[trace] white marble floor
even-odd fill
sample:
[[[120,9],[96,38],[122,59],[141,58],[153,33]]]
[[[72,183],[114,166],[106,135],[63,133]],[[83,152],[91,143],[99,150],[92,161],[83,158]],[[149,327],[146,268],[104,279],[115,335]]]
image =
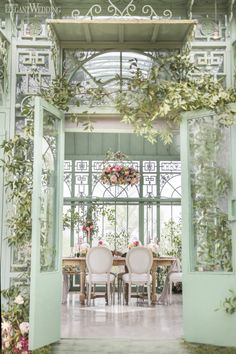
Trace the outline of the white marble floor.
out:
[[[109,306],[105,305],[105,300],[101,298],[95,299],[95,304],[89,307],[80,305],[78,293],[70,293],[68,297],[67,303],[62,305],[62,310],[61,333],[62,338],[110,338],[138,339],[142,340],[149,339],[164,340],[168,339],[172,340],[181,338],[183,333],[182,328],[182,295],[174,295],[173,304],[168,306],[162,305],[157,305],[148,307],[147,303],[141,301],[137,304],[136,299],[132,299],[133,302],[131,306],[121,305],[113,305]]]

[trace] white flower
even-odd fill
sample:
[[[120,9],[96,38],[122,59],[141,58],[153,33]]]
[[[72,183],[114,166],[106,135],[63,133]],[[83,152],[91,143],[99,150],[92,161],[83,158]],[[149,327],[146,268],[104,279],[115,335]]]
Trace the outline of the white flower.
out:
[[[10,322],[4,321],[3,321],[1,325],[2,331],[3,332],[10,333],[12,330],[12,326]]]
[[[24,300],[22,296],[20,295],[19,295],[15,298],[14,303],[15,303],[20,305],[24,303]]]
[[[10,341],[5,341],[4,344],[5,348],[9,348],[10,346]]]
[[[20,350],[22,349],[22,345],[19,341],[16,345],[16,348]]]
[[[27,322],[24,322],[20,323],[19,327],[22,334],[23,335],[29,333],[29,323]]]
[[[152,242],[146,246],[150,249],[151,249],[151,251],[155,254],[157,254],[159,251],[159,245],[153,242]]]
[[[85,256],[87,253],[90,247],[91,246],[87,243],[82,243],[80,246],[80,256]]]

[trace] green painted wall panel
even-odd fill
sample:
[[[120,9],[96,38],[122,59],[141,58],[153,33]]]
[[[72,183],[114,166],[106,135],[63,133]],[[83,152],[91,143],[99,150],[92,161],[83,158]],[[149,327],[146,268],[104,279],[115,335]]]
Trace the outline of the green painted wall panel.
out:
[[[104,155],[109,149],[113,151],[121,150],[119,148],[119,141],[118,134],[103,134],[102,139],[102,150]]]
[[[158,155],[167,155],[171,154],[169,152],[169,147],[168,145],[164,145],[161,141],[158,140],[158,142],[157,151]]]
[[[166,157],[179,156],[179,137],[170,145],[166,146],[159,141],[157,144],[151,144],[142,137],[133,134],[123,133],[90,133],[82,132],[78,133],[67,132],[65,135],[65,156],[78,155],[99,157],[103,158],[108,150],[117,151],[122,151],[130,157],[135,156],[152,156],[156,158],[161,155]]]
[[[120,148],[121,151],[129,155],[131,154],[130,145],[130,134],[119,134]]]
[[[74,133],[72,133],[75,146],[74,150],[75,152],[75,154],[84,154],[88,152],[89,150],[89,139],[91,139],[91,134],[87,133],[80,134]],[[69,141],[71,132],[69,135],[69,139],[66,138],[65,151],[67,151],[67,141],[68,139]]]
[[[145,140],[144,143],[144,155],[148,155],[155,156],[156,158],[158,149],[158,144],[152,144]]]
[[[66,140],[65,147],[65,153],[66,155],[70,155],[75,154],[75,134],[73,133],[71,133],[69,137],[66,139],[64,140]]]
[[[142,155],[143,153],[143,138],[135,135],[130,134],[130,154],[135,155]]]
[[[89,154],[100,155],[102,154],[102,150],[103,140],[102,134],[91,134],[89,137]]]

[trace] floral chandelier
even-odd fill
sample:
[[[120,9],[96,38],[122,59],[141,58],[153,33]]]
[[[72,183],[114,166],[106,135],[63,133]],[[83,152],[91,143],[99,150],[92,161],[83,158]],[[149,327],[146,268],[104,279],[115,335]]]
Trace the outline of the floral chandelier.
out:
[[[114,153],[109,150],[106,155],[106,158],[104,162],[104,166],[100,178],[100,182],[104,184],[115,185],[134,185],[139,183],[140,178],[140,174],[138,170],[133,167],[129,161],[124,161],[128,157],[120,151]],[[116,161],[113,163],[108,163],[112,160]]]

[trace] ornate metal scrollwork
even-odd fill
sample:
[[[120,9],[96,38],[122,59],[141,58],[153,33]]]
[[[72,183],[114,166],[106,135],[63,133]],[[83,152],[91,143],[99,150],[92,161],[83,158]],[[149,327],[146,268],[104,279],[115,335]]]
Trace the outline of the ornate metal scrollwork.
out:
[[[100,14],[102,11],[102,7],[100,5],[96,4],[94,4],[89,10],[86,15],[86,16],[90,16],[93,17]]]
[[[88,16],[92,18],[99,15],[103,12],[104,16],[121,17],[127,17],[135,15],[138,16],[143,16],[143,15],[147,16],[151,18],[163,19],[170,19],[172,16],[172,12],[168,9],[164,10],[162,16],[157,15],[157,13],[153,8],[151,5],[146,5],[142,7],[142,9],[141,14],[139,14],[135,13],[137,9],[135,3],[134,5],[134,0],[130,0],[130,1],[123,9],[119,8],[114,4],[112,0],[108,0],[108,5],[106,9],[102,9],[102,6],[98,4],[94,4],[88,11],[85,15],[82,15],[80,10],[78,9],[74,9],[71,14],[72,18],[76,18],[86,16],[84,17],[88,17]]]
[[[150,17],[151,18],[156,17],[154,18],[160,19],[164,18],[169,19],[172,17],[172,13],[171,10],[168,9],[164,10],[163,15],[164,16],[159,16],[152,7],[151,5],[144,5],[142,9],[142,13]]]
[[[127,6],[125,7],[123,11],[122,11],[115,6],[112,2],[111,0],[108,0],[109,4],[110,4],[107,9],[109,13],[113,13],[113,16],[131,16],[133,15],[129,12],[135,12],[136,8],[137,7],[133,4],[133,0],[131,0]]]

